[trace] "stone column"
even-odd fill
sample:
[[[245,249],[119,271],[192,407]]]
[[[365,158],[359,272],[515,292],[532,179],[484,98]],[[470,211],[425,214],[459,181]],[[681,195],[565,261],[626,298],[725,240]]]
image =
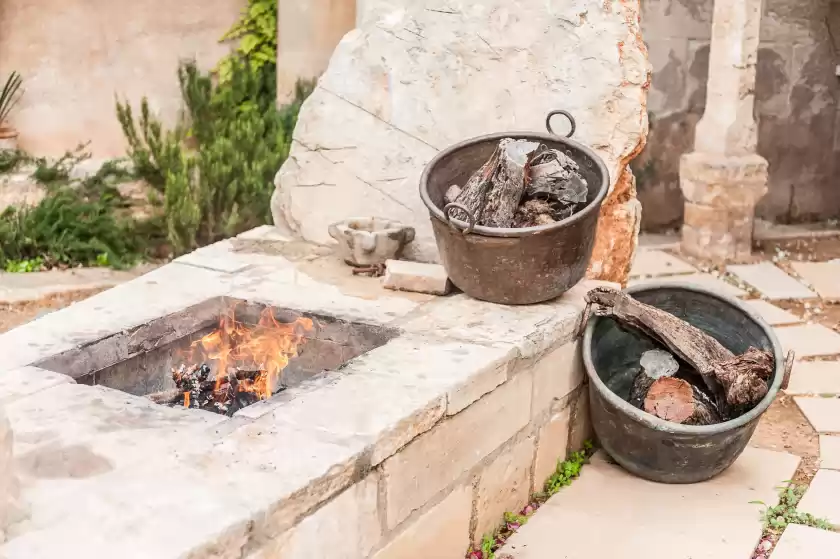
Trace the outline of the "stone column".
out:
[[[19,503],[19,487],[17,478],[14,471],[13,456],[13,440],[11,427],[2,407],[0,407],[0,545],[6,540],[6,529],[21,518],[21,509]]]
[[[317,78],[326,68],[335,47],[344,35],[356,27],[356,0],[278,0],[278,29],[277,92],[279,105],[288,102],[293,96],[296,81]]]
[[[753,115],[756,61],[759,40],[762,0],[715,0],[711,40],[706,109],[696,128],[694,152],[684,155],[680,167],[681,188],[685,197],[685,211],[682,238],[682,249],[689,254],[711,258],[718,261],[738,261],[749,257],[751,250],[755,205],[767,189],[767,161],[756,154],[757,126]]]

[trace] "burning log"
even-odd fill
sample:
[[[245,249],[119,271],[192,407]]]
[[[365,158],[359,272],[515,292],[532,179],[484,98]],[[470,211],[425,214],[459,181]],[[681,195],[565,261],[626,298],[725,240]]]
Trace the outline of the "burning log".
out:
[[[652,383],[645,398],[643,407],[644,411],[664,420],[686,425],[708,425],[720,423],[722,419],[710,398],[697,387],[681,379],[670,377],[662,377]]]
[[[465,186],[451,185],[443,196],[445,204],[456,203],[467,209],[475,218],[477,225],[497,228],[528,227],[553,223],[571,216],[581,205],[586,203],[588,194],[587,184],[580,172],[578,164],[562,152],[529,140],[505,138],[500,141],[490,158],[470,178]],[[471,221],[461,208],[454,208],[449,211],[451,217],[465,221]]]
[[[625,293],[606,288],[595,288],[586,295],[587,307],[584,320],[589,312],[614,318],[621,324],[638,330],[659,342],[692,367],[697,372],[712,395],[720,417],[725,421],[742,414],[759,403],[769,391],[768,382],[775,364],[772,354],[752,347],[743,356],[736,356],[713,338],[697,328],[669,313],[637,301]]]

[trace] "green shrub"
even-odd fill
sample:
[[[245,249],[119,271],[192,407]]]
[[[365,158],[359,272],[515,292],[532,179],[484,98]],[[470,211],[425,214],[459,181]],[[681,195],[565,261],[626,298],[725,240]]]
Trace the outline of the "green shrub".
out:
[[[117,102],[117,113],[129,144],[129,155],[138,174],[162,192],[166,234],[175,253],[182,253],[268,222],[270,218],[270,200],[273,189],[273,177],[288,155],[292,134],[301,104],[312,88],[311,84],[300,84],[294,102],[279,110],[275,108],[275,77],[271,65],[256,69],[245,61],[232,61],[229,81],[214,86],[211,74],[202,73],[193,62],[182,63],[178,74],[184,109],[181,119],[173,130],[167,130],[150,115],[145,99],[141,104],[141,115],[138,127],[127,104]]]
[[[248,0],[248,5],[243,11],[239,21],[226,32],[220,41],[239,40],[239,44],[235,52],[221,61],[217,67],[220,83],[227,83],[231,79],[234,65],[238,59],[247,60],[252,69],[256,72],[260,72],[264,67],[276,67],[277,51],[277,21],[278,15],[277,0]]]

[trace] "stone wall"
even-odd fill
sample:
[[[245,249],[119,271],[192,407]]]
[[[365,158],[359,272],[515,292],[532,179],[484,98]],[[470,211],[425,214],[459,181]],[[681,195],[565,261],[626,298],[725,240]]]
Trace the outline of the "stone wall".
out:
[[[591,434],[588,400],[579,342],[567,342],[532,358],[511,361],[501,365],[507,380],[463,409],[441,421],[373,469],[367,475],[266,546],[248,555],[248,559],[323,557],[389,559],[462,558],[470,543],[479,544],[483,535],[493,532],[501,523],[505,511],[518,512],[528,503],[532,493],[539,490],[568,452],[579,449]]]
[[[834,68],[840,61],[840,3],[830,0],[765,0],[758,60],[756,91],[756,113],[759,125],[758,152],[770,162],[769,191],[757,208],[758,217],[784,222],[836,217],[840,214],[840,186],[836,178],[839,144],[835,139],[838,131],[837,95],[840,85]],[[643,205],[643,228],[652,229],[679,224],[684,206],[678,180],[679,156],[692,149],[695,127],[704,110],[713,0],[647,0],[642,3],[642,28],[654,71],[648,103],[651,125],[646,150],[632,163],[637,179],[638,195]]]
[[[218,39],[238,17],[245,0],[180,1],[146,0],[131,2],[116,0],[1,0],[0,5],[0,67],[3,77],[11,70],[19,70],[24,80],[25,94],[12,122],[21,132],[20,147],[39,155],[58,155],[82,142],[89,140],[97,158],[124,154],[124,142],[114,109],[115,94],[137,103],[146,94],[154,111],[169,119],[174,118],[181,105],[176,70],[179,59],[193,57],[205,68],[212,67],[227,51],[228,47],[218,44]]]

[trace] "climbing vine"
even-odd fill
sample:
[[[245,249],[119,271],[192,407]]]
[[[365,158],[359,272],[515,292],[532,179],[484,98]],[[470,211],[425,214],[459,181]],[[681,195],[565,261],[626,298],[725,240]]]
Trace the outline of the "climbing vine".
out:
[[[239,44],[234,53],[220,61],[217,67],[220,82],[225,83],[231,79],[234,63],[238,58],[247,60],[253,71],[260,72],[265,65],[276,67],[277,53],[277,19],[278,15],[277,0],[248,0],[248,4],[243,11],[239,20],[222,36],[221,41],[239,40]]]

